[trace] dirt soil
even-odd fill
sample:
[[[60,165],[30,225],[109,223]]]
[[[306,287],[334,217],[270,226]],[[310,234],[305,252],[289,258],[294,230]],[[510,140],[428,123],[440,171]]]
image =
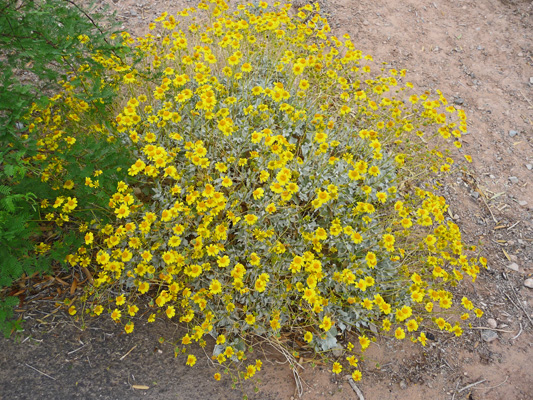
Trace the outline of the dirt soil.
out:
[[[435,335],[427,348],[382,338],[369,347],[363,365],[364,380],[356,384],[366,399],[400,399],[467,400],[533,399],[533,290],[523,284],[533,273],[533,4],[527,0],[402,0],[324,0],[321,4],[336,34],[349,33],[359,49],[391,68],[407,68],[410,80],[421,90],[441,90],[448,99],[466,110],[469,120],[469,132],[464,138],[462,151],[474,157],[470,174],[452,175],[443,191],[451,208],[450,216],[461,228],[468,243],[482,242],[490,268],[480,274],[475,285],[467,284],[460,289],[485,308],[485,316],[458,340]],[[177,337],[180,328],[170,322],[143,323],[144,318],[138,320],[134,334],[126,335],[123,330],[105,318],[87,321],[85,329],[54,305],[57,289],[69,292],[70,278],[63,275],[62,280],[33,278],[19,284],[34,287],[16,312],[25,321],[24,331],[0,340],[0,400],[29,399],[242,399],[241,391],[231,389],[231,380],[224,375],[220,383],[212,379],[215,369],[202,349],[197,349],[198,363],[194,368],[186,367],[184,357],[175,358],[171,340]],[[147,33],[147,24],[164,11],[175,12],[183,7],[195,6],[197,1],[100,0],[96,6],[108,4],[126,30],[137,35]],[[265,346],[266,361],[260,375],[259,393],[255,393],[251,384],[245,387],[250,399],[298,399],[293,373],[280,354]],[[324,366],[303,362],[299,372],[303,385],[303,399],[362,399],[343,377],[334,375]],[[214,345],[209,342],[205,350],[208,355]]]

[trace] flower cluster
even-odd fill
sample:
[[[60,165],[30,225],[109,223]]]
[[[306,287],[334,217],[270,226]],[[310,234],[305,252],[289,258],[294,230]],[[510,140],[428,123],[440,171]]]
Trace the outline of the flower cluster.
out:
[[[159,317],[176,319],[190,327],[177,352],[195,342],[205,345],[204,335],[218,337],[214,357],[223,365],[246,360],[242,340],[256,335],[279,338],[282,332],[304,341],[319,352],[339,347],[336,336],[345,331],[355,332],[361,352],[369,346],[371,331],[427,344],[422,326],[431,326],[459,336],[463,330],[450,311],[463,306],[462,320],[482,313],[465,297],[458,303],[450,289],[467,275],[474,280],[485,260],[475,256],[475,248],[464,245],[458,226],[446,218],[447,203],[426,183],[428,176],[448,172],[455,160],[438,149],[451,138],[459,149],[461,133],[466,131],[466,115],[448,104],[441,92],[415,94],[404,70],[382,69],[374,75],[372,57],[357,50],[347,34],[337,39],[316,4],[303,7],[293,16],[290,5],[242,5],[233,10],[222,0],[213,0],[173,15],[165,13],[149,27],[159,33],[133,39],[125,33],[121,37],[141,61],[135,68],[121,66],[101,55],[99,60],[120,76],[128,94],[114,120],[108,139],[130,149],[135,159],[109,198],[108,207],[114,218],[109,224],[89,223],[80,251],[67,257],[70,263],[97,267],[92,295],[99,300],[110,286],[122,293],[118,297],[94,304],[89,312],[99,316],[106,308],[113,320],[124,323],[126,332],[133,332],[138,297],[150,297],[150,322]],[[75,199],[59,196],[52,206],[65,214],[76,207]],[[260,361],[245,365],[244,379],[252,377],[261,367]],[[346,358],[357,381],[361,376],[354,354]],[[86,184],[96,186],[99,182],[88,176]],[[332,370],[338,374],[343,366],[335,362]],[[356,347],[350,342],[345,349],[351,354]],[[186,363],[193,365],[197,359],[190,355]]]

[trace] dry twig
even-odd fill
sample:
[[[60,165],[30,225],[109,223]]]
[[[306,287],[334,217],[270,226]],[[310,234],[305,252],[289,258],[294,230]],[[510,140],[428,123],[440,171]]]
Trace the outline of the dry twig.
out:
[[[512,340],[517,339],[521,334],[523,330],[521,323],[519,321],[520,329],[517,335],[510,339]]]
[[[481,387],[483,388],[477,388],[475,389],[484,390],[488,390],[496,388],[500,386],[501,386],[507,382],[509,376],[506,376],[505,380],[499,384],[491,387],[485,387],[487,388]]]
[[[121,361],[131,353],[137,346],[136,344],[135,346],[134,346],[125,354],[119,359]]]
[[[485,379],[479,381],[468,385],[459,390],[458,393],[460,393],[465,390],[475,386],[482,383],[486,381]]]
[[[359,400],[364,400],[364,397],[362,392],[357,386],[355,383],[355,382],[351,376],[347,375],[346,378],[346,379],[352,388],[359,398]]]
[[[25,364],[26,366],[30,368],[47,377],[53,380],[55,380],[57,379],[45,373],[30,365],[26,363]]]
[[[514,333],[514,331],[505,330],[501,329],[486,327],[472,327],[472,329],[481,329],[495,331],[507,333]]]

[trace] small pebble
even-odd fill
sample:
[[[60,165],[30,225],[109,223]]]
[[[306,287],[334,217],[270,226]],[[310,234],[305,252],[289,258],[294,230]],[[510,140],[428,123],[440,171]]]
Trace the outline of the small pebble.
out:
[[[518,264],[514,263],[512,263],[506,266],[509,269],[513,270],[517,272],[519,271],[519,267]]]
[[[529,82],[532,86],[533,84],[533,77],[530,77],[529,80]]]
[[[529,287],[527,288],[533,289],[533,279],[531,278],[524,280],[524,286]]]
[[[528,170],[532,170],[533,169],[533,165],[531,164],[526,164],[526,167]]]
[[[518,202],[520,206],[524,207],[527,206],[528,203],[526,203],[528,202],[523,200]]]
[[[481,333],[481,337],[484,341],[489,343],[493,341],[498,338],[498,334],[495,332],[491,330],[482,330]]]
[[[497,326],[497,321],[494,319],[493,318],[489,318],[487,321],[489,327],[495,329]]]
[[[514,130],[510,130],[509,132],[509,136],[511,137],[515,137],[518,133],[518,132]]]
[[[454,99],[454,104],[458,105],[462,105],[464,103],[464,99],[463,99],[459,97]]]
[[[512,177],[509,177],[509,181],[514,184],[517,184],[518,182],[518,178],[514,176],[510,176]]]
[[[403,380],[401,380],[399,386],[400,384],[400,388],[404,390],[407,388],[407,385],[405,381]]]

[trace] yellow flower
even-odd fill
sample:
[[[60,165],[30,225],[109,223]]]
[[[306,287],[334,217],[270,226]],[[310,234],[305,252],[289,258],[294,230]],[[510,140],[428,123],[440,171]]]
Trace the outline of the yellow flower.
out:
[[[111,318],[116,322],[118,322],[120,320],[121,316],[121,311],[115,308],[111,314]]]
[[[254,199],[258,200],[264,196],[264,190],[261,188],[256,188],[258,189],[254,190],[253,195]]]
[[[85,243],[88,245],[94,242],[94,236],[92,232],[88,232],[85,236]]]
[[[68,311],[71,316],[72,314],[72,316],[76,314],[77,312],[76,308],[73,304],[69,309]]]
[[[252,214],[247,214],[244,219],[248,225],[252,225],[256,223],[258,219],[258,217]]]
[[[221,268],[223,268],[227,267],[230,263],[230,258],[226,255],[222,256],[224,257],[218,257],[217,262],[218,266]]]
[[[124,329],[127,334],[130,334],[134,329],[134,323],[130,321],[131,322],[129,322],[125,325]]]
[[[311,332],[307,331],[304,336],[304,340],[308,343],[310,343],[313,339],[313,334]]]
[[[332,372],[336,374],[339,374],[342,370],[342,365],[340,363],[336,362],[333,365]]]
[[[406,324],[408,331],[411,332],[418,330],[418,324],[415,319],[410,319]]]
[[[141,284],[140,282],[138,289],[141,294],[142,294],[146,293],[149,289],[149,283],[147,282],[142,282]]]
[[[222,286],[220,282],[216,279],[213,279],[210,284],[209,289],[210,287],[210,293],[215,294],[221,293],[222,291]]]
[[[261,293],[265,291],[266,287],[266,282],[261,279],[257,279],[254,286],[255,288],[255,290]]]
[[[427,338],[424,332],[422,332],[419,337],[418,340],[423,346],[427,346],[426,345]]]
[[[446,321],[442,318],[437,318],[435,321],[435,322],[441,331],[442,330],[446,327]]]
[[[353,380],[356,381],[360,381],[362,377],[362,373],[358,370],[354,370],[351,375]]]
[[[366,350],[366,347],[367,349],[370,343],[370,340],[365,336],[359,336],[359,343],[360,341],[361,348],[363,351]]]
[[[401,340],[405,338],[405,334],[404,330],[400,327],[398,327],[395,332],[395,335],[396,339]]]
[[[249,63],[244,63],[241,67],[241,71],[246,72],[251,72],[253,69],[252,65]]]
[[[274,213],[277,209],[274,203],[270,203],[266,208],[265,210],[270,214]]]
[[[224,352],[224,355],[229,358],[230,358],[234,355],[234,351],[232,347],[230,346],[226,347],[226,348]]]
[[[191,367],[195,365],[196,361],[197,360],[195,356],[191,354],[190,356],[189,354],[187,360],[186,365],[191,366]]]
[[[174,315],[175,317],[176,312],[175,311],[175,307],[173,306],[168,306],[165,312],[168,318],[171,319]]]
[[[214,374],[214,378],[216,381],[220,381],[221,377],[221,374],[220,373],[216,373]]]
[[[232,186],[233,182],[232,181],[229,177],[225,176],[223,178],[222,176],[222,181],[221,183],[223,187],[228,187]]]
[[[256,320],[255,316],[251,314],[247,314],[245,320],[248,325],[252,325],[254,324]]]
[[[119,306],[124,304],[126,299],[125,295],[123,294],[117,297],[116,298],[116,305]]]
[[[73,188],[74,186],[74,182],[71,180],[67,180],[64,184],[63,186],[64,188],[69,190]]]
[[[333,326],[333,322],[331,320],[328,316],[324,316],[324,317],[321,324],[318,326],[326,332],[328,332],[331,328]]]
[[[255,365],[249,365],[246,370],[246,371],[245,379],[248,379],[254,376],[256,372],[256,368]]]

